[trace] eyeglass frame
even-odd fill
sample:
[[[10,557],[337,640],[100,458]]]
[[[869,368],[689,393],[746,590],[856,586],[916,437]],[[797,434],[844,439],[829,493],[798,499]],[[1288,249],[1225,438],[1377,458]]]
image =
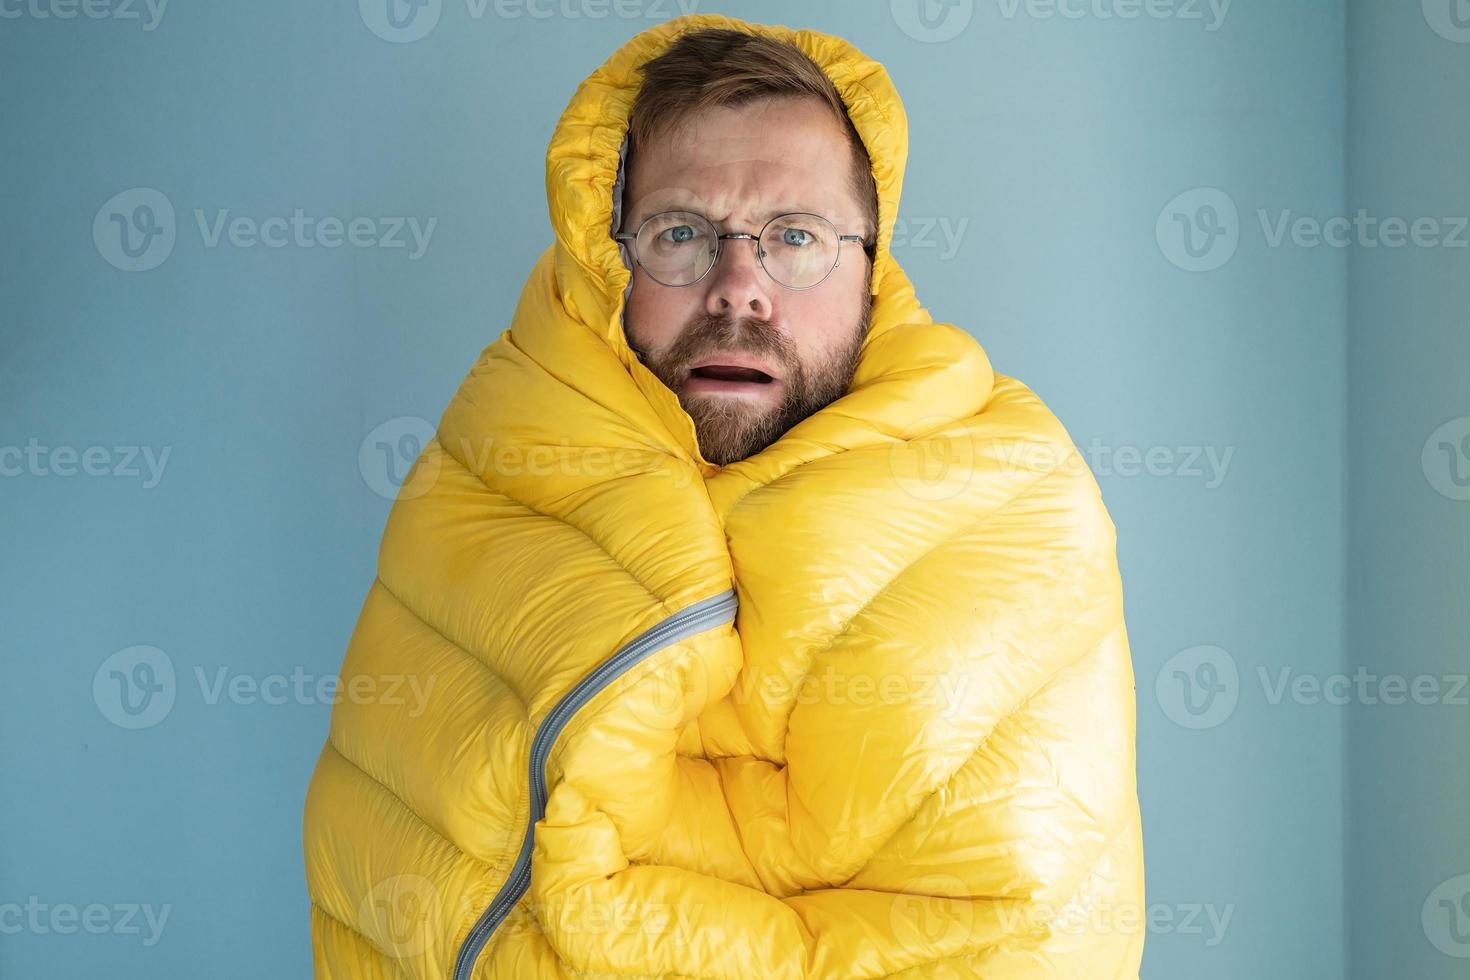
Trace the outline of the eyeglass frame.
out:
[[[709,217],[697,211],[676,208],[647,216],[632,233],[622,232],[612,234],[612,239],[621,242],[632,241],[631,251],[636,262],[643,267],[636,245],[637,238],[646,224],[655,218],[670,214],[693,214],[704,220],[715,232],[714,254],[708,267],[696,278],[687,284],[671,285],[661,281],[644,267],[649,277],[662,286],[669,288],[686,288],[702,281],[717,266],[721,252],[721,242],[730,239],[755,241],[757,262],[771,280],[784,288],[796,291],[807,291],[823,284],[840,265],[841,243],[850,241],[862,244],[865,253],[871,262],[875,259],[876,243],[868,243],[862,235],[837,235],[838,248],[835,261],[821,279],[809,286],[790,286],[775,277],[765,266],[760,242],[769,226],[780,219],[803,215],[819,218],[836,230],[836,226],[827,218],[814,212],[790,212],[774,216],[765,223],[758,234],[736,232],[722,233]]]

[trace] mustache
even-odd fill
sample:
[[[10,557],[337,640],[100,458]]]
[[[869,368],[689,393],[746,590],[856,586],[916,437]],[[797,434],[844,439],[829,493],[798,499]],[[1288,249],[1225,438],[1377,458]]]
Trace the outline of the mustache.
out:
[[[765,355],[787,367],[797,363],[797,354],[793,340],[770,321],[750,318],[735,319],[731,317],[705,313],[694,318],[671,346],[667,354],[668,364],[683,366],[697,358],[716,351],[742,352],[755,355]]]

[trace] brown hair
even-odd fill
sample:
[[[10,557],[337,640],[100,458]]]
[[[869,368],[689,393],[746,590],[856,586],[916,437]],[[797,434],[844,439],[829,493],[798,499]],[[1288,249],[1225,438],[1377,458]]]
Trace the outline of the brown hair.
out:
[[[681,34],[663,53],[640,66],[643,79],[630,114],[628,158],[659,135],[702,111],[716,107],[734,108],[761,99],[775,97],[816,98],[837,116],[848,137],[852,159],[851,182],[854,196],[861,207],[867,241],[872,242],[878,227],[878,198],[869,155],[849,116],[835,84],[810,57],[790,43],[731,29],[708,28]]]

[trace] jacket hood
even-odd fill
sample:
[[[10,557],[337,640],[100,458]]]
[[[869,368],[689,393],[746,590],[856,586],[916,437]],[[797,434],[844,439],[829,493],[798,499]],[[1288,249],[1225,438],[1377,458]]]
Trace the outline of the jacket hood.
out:
[[[809,56],[831,78],[868,153],[878,193],[877,233],[870,288],[874,298],[871,322],[849,394],[837,408],[792,429],[791,439],[771,456],[745,468],[772,476],[797,461],[810,461],[798,446],[808,438],[835,440],[852,449],[861,431],[832,432],[836,416],[856,413],[885,438],[913,435],[915,425],[969,416],[983,408],[994,381],[989,361],[979,344],[959,328],[935,322],[917,300],[912,285],[889,249],[899,206],[908,145],[907,124],[902,102],[885,68],[843,39],[814,31],[753,23],[711,13],[679,17],[636,35],[579,85],[556,127],[547,152],[546,179],[550,221],[556,237],[551,259],[556,290],[565,304],[621,364],[682,450],[708,477],[719,470],[700,455],[692,423],[672,392],[639,361],[624,337],[621,310],[632,280],[622,247],[610,237],[620,216],[622,162],[629,117],[640,83],[639,66],[662,52],[682,33],[705,28],[728,28],[790,42]]]

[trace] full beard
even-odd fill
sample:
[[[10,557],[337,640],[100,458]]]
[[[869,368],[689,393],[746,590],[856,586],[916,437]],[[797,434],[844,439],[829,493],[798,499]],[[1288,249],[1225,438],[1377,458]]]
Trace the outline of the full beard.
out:
[[[865,293],[861,314],[845,343],[813,364],[803,364],[789,338],[772,327],[768,321],[745,320],[738,323],[728,318],[704,315],[696,319],[666,351],[655,354],[642,350],[629,338],[630,346],[648,368],[678,396],[681,405],[693,420],[701,454],[712,464],[723,466],[751,457],[771,445],[795,425],[843,396],[849,389],[868,329],[871,312],[871,297]],[[706,393],[687,395],[683,388],[695,359],[714,350],[739,351],[765,355],[783,366],[782,397],[776,405],[756,405],[743,398]]]

